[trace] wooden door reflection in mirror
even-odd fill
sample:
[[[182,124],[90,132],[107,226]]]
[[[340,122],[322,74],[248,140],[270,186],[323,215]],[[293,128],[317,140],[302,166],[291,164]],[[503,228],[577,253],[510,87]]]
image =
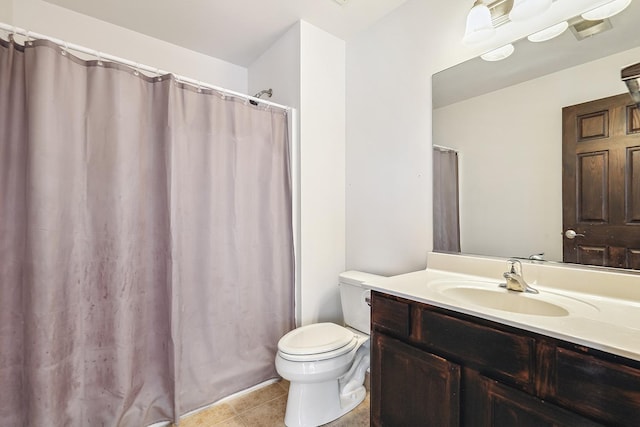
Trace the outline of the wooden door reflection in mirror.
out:
[[[574,263],[633,269],[640,269],[640,114],[636,105],[631,104],[629,94],[624,94],[563,108],[563,227],[565,232],[563,246],[563,261]]]

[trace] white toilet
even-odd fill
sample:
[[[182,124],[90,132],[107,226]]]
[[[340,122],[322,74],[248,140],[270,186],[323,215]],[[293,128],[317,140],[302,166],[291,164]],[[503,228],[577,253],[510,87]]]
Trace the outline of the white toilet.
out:
[[[289,427],[314,427],[327,423],[340,417],[355,408],[365,398],[366,392],[363,385],[366,372],[370,365],[369,343],[370,323],[369,290],[362,285],[368,279],[380,276],[354,271],[349,271],[339,275],[339,285],[342,306],[346,327],[331,323],[320,323],[303,326],[288,333],[279,340],[276,361],[276,369],[280,376],[290,381],[290,385],[285,418],[285,424]]]

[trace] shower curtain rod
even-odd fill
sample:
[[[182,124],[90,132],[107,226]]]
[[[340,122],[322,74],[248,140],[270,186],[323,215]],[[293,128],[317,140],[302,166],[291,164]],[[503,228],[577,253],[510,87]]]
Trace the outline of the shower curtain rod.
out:
[[[432,144],[432,147],[441,151],[450,151],[454,152],[459,153],[459,150],[454,148],[444,146],[435,144]]]
[[[183,76],[167,71],[141,64],[122,58],[111,55],[58,39],[21,28],[0,22],[0,29],[10,34],[14,35],[18,34],[27,38],[27,42],[31,39],[43,39],[51,42],[66,50],[71,50],[89,55],[99,60],[106,60],[125,65],[136,71],[145,71],[158,76],[167,74],[171,74],[178,82],[188,84],[194,87],[213,90],[222,94],[243,99],[256,102],[267,106],[282,109],[288,112],[292,110],[292,107],[279,104],[264,100],[248,95],[226,89]]]

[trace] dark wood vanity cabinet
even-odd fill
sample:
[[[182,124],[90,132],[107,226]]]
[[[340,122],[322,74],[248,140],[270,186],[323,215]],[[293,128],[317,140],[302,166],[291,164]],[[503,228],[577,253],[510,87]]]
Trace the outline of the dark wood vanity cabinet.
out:
[[[640,363],[635,361],[482,319],[373,291],[372,301],[371,402],[371,426],[525,426],[640,426]]]

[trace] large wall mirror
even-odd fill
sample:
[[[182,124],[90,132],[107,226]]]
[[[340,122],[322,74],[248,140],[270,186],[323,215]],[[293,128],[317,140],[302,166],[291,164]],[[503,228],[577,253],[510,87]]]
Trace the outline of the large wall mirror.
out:
[[[562,108],[628,92],[620,77],[621,68],[640,62],[640,0],[635,0],[624,12],[610,18],[606,25],[609,29],[580,40],[580,28],[571,28],[555,39],[540,43],[531,43],[526,38],[515,43],[515,52],[503,61],[489,62],[476,58],[433,75],[433,143],[438,146],[452,148],[458,152],[460,246],[462,253],[504,257],[523,257],[543,253],[545,260],[562,262],[563,258],[562,187]],[[637,230],[640,243],[640,225]]]

